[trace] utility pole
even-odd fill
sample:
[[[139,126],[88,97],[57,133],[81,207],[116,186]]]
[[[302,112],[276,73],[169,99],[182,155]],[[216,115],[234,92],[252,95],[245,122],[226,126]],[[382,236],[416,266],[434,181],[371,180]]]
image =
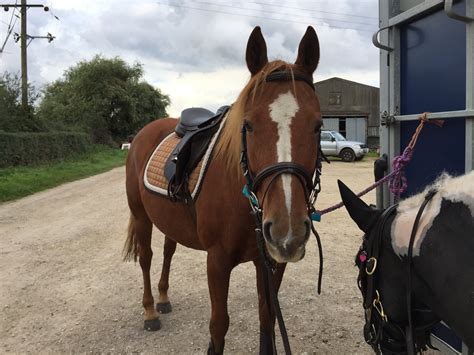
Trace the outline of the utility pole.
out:
[[[22,92],[22,106],[25,111],[28,109],[28,86],[27,63],[27,9],[26,4],[27,6],[27,0],[21,0],[21,70]]]
[[[32,7],[41,8],[45,11],[49,11],[49,8],[46,6],[38,4],[32,4],[28,5],[26,0],[21,0],[21,4],[0,4],[4,11],[9,11],[9,8],[20,8],[21,20],[21,32],[20,36],[16,35],[21,39],[21,72],[22,94],[22,107],[25,111],[28,110],[28,85],[27,62],[27,47],[29,43],[28,38],[30,41],[35,38],[47,38],[51,42],[54,37],[49,34],[43,37],[39,36],[34,37],[27,34],[27,10]]]

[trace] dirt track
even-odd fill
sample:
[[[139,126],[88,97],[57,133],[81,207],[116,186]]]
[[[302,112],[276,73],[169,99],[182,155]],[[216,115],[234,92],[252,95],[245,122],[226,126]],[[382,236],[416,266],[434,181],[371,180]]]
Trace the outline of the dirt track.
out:
[[[206,280],[205,253],[179,247],[173,260],[170,282],[170,296],[174,312],[161,316],[163,328],[154,334],[142,330],[141,302],[142,282],[140,266],[120,261],[128,217],[128,210],[124,188],[124,168],[117,168],[107,173],[64,185],[14,202],[0,205],[0,352],[92,352],[205,353],[209,339],[208,324],[210,309]],[[280,301],[294,353],[371,354],[362,337],[362,312],[360,295],[355,282],[357,272],[352,262],[360,242],[360,233],[343,209],[323,217],[317,228],[322,237],[325,256],[325,270],[322,295],[317,295],[315,289],[318,264],[315,240],[310,240],[305,258],[300,263],[288,265],[280,293]],[[226,353],[258,353],[258,318],[254,268],[250,262],[236,268],[232,274],[229,307],[231,322],[226,341]],[[323,188],[317,208],[323,208],[339,201],[336,179],[340,178],[356,191],[362,190],[373,181],[372,160],[353,163],[324,164]],[[155,258],[152,267],[153,284],[157,285],[161,264],[162,239],[155,229],[153,244]],[[375,196],[372,192],[365,200],[373,203]]]

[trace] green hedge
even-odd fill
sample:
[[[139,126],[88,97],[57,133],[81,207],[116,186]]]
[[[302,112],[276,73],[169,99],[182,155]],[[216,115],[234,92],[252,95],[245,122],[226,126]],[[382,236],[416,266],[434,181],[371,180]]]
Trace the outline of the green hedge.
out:
[[[89,136],[85,133],[69,132],[17,133],[0,132],[0,168],[11,166],[32,165],[70,157],[76,154],[86,152],[89,148],[91,144]]]

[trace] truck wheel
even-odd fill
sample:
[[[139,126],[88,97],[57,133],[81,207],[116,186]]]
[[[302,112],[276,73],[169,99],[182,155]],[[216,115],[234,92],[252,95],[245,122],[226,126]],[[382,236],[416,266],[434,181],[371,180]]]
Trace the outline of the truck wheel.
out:
[[[341,151],[339,155],[341,159],[345,162],[353,162],[355,159],[355,154],[352,149],[346,148]]]

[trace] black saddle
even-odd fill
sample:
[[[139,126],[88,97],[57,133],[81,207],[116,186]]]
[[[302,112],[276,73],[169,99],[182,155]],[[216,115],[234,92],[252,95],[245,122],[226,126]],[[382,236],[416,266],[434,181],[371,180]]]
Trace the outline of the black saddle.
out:
[[[168,182],[168,196],[174,201],[184,201],[188,202],[190,195],[188,187],[188,180],[189,176],[200,161],[205,153],[213,136],[217,131],[223,118],[230,107],[228,106],[223,106],[214,114],[213,112],[203,108],[192,108],[184,110],[176,127],[175,132],[181,139],[168,158],[165,164],[164,172]]]
[[[188,132],[192,132],[198,129],[199,126],[206,123],[209,119],[214,117],[216,114],[211,111],[204,108],[199,108],[189,108],[182,111],[180,119],[175,129],[175,133],[180,137],[182,137]]]

